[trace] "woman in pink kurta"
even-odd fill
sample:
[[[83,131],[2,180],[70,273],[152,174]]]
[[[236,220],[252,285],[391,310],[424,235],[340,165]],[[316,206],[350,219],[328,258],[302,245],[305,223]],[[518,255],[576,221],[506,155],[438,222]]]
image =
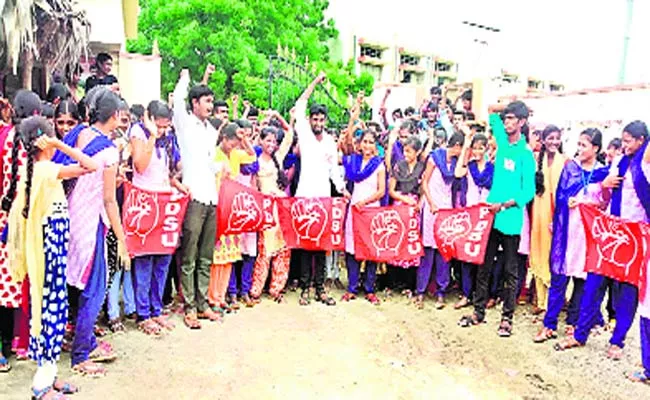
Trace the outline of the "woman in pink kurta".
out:
[[[376,207],[380,205],[379,200],[385,195],[385,167],[382,159],[376,155],[377,149],[376,145],[377,140],[373,131],[366,131],[361,134],[359,144],[359,153],[353,152],[345,155],[343,159],[346,181],[353,185],[350,204],[346,221],[345,232],[346,263],[348,271],[348,290],[341,301],[347,301],[357,298],[360,273],[360,260],[355,257],[354,240],[354,232],[352,207],[360,209],[364,207]],[[364,284],[365,298],[373,304],[378,305],[380,301],[375,294],[376,266],[375,262],[366,261],[365,266],[366,275]],[[346,134],[351,137],[352,132]]]

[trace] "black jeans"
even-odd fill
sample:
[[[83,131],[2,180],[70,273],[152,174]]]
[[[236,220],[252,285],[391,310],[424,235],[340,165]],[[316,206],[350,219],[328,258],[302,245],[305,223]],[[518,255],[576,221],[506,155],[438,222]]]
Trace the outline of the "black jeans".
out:
[[[299,252],[300,256],[300,286],[303,291],[308,291],[312,277],[313,279],[317,294],[324,292],[325,270],[326,270],[325,263],[325,252],[300,250]],[[313,276],[312,275],[312,270],[314,271]]]
[[[492,229],[488,242],[485,258],[484,265],[478,269],[474,299],[475,313],[481,322],[485,317],[485,309],[489,296],[489,289],[490,277],[495,266],[495,258],[500,244],[503,249],[504,264],[503,269],[503,276],[504,280],[502,318],[512,322],[516,302],[519,270],[518,247],[519,247],[520,235],[506,235],[495,229]]]

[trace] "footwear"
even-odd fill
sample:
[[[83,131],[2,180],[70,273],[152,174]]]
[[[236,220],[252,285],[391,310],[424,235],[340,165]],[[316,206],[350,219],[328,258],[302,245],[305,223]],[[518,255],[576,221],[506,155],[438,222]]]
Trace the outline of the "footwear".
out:
[[[378,297],[373,293],[368,293],[367,295],[366,293],[365,299],[371,303],[372,304],[377,306],[381,304],[381,303]]]
[[[615,361],[622,359],[623,355],[623,348],[620,347],[612,344],[609,348],[606,354],[607,358],[608,358]]]
[[[117,319],[109,320],[108,322],[108,326],[110,331],[114,334],[124,333],[126,329],[125,328],[122,322],[119,318],[115,318]]]
[[[329,278],[325,280],[324,287],[329,290],[332,286],[333,284],[333,280]]]
[[[328,306],[332,306],[336,305],[336,301],[331,297],[324,291],[323,291],[317,295],[317,300],[324,304]]]
[[[196,330],[201,329],[201,324],[197,317],[196,313],[195,312],[191,312],[184,315],[184,323],[188,328],[192,330]]]
[[[150,336],[160,336],[162,332],[161,326],[154,321],[150,318],[145,320],[141,321],[137,324],[138,330]]]
[[[345,286],[343,284],[340,280],[339,278],[336,278],[333,283],[334,283],[334,287],[338,290],[345,290]]]
[[[229,298],[229,304],[231,309],[234,310],[239,310],[240,308],[240,306],[237,299],[237,295],[231,295]]]
[[[76,365],[72,367],[72,371],[77,374],[79,374],[83,376],[87,376],[93,378],[102,377],[106,375],[106,369],[102,366],[90,360],[87,360],[83,362]]]
[[[303,290],[300,296],[299,301],[299,305],[304,306],[306,306],[310,304],[310,299],[309,290]]]
[[[642,383],[646,385],[650,385],[650,377],[647,376],[644,371],[635,371],[637,372],[627,373],[624,374],[627,379],[633,382],[640,383]]]
[[[415,297],[414,304],[417,309],[420,310],[424,309],[424,294],[420,294]]]
[[[66,382],[57,378],[56,377],[54,383],[52,387],[55,391],[62,393],[66,395],[78,393],[79,392],[79,388],[72,384],[68,382]]]
[[[241,299],[244,304],[247,308],[251,308],[255,306],[256,303],[252,300],[248,294],[244,294]]]
[[[42,390],[38,390],[32,389],[32,395],[31,399],[36,400],[68,400],[69,398],[63,393],[57,391],[52,387],[48,387]]]
[[[356,299],[356,295],[355,294],[350,292],[347,292],[342,296],[341,301],[346,302]]]
[[[111,362],[117,359],[117,355],[109,344],[105,342],[100,342],[94,350],[89,354],[88,359],[89,360],[96,363],[106,363]]]
[[[499,328],[497,332],[498,336],[503,337],[510,337],[512,334],[512,324],[509,320],[505,319],[503,319],[500,324]]]
[[[467,298],[463,296],[454,306],[454,310],[455,308],[456,310],[464,308],[470,305],[471,304],[468,298]]]
[[[205,320],[209,320],[213,322],[218,322],[221,320],[221,316],[213,311],[209,308],[208,308],[203,312],[198,314],[197,316],[199,320],[203,319]]]
[[[461,318],[458,323],[459,326],[464,328],[478,325],[485,322],[484,320],[479,319],[477,315],[475,314],[471,314],[473,315],[466,315],[462,317]]]
[[[557,338],[557,333],[549,328],[543,327],[542,328],[538,333],[533,339],[534,343],[542,343],[548,340]]]
[[[438,296],[435,304],[435,308],[438,310],[442,310],[445,306],[444,297],[442,296]]]
[[[563,351],[579,347],[583,347],[584,345],[576,340],[574,336],[570,336],[565,338],[561,341],[557,343],[553,346],[556,351]]]
[[[0,373],[6,373],[10,372],[12,367],[11,366],[8,360],[4,356],[0,354]]]

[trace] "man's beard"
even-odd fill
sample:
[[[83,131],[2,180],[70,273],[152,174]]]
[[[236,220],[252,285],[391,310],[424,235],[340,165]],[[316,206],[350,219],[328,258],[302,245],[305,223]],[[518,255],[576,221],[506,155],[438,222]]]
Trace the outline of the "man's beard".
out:
[[[322,134],[324,130],[321,128],[322,129],[318,129],[312,128],[312,130],[314,134],[314,135],[318,135]]]

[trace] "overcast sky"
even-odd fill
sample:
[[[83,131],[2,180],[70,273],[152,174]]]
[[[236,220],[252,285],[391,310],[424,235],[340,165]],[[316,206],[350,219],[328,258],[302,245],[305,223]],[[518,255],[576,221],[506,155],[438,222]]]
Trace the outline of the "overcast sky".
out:
[[[466,59],[469,53],[476,53],[471,44],[479,31],[466,28],[460,21],[467,20],[498,28],[502,32],[482,37],[490,44],[481,59],[483,63],[495,63],[519,73],[565,82],[571,87],[591,87],[613,85],[617,83],[620,68],[627,11],[627,0],[373,0],[330,0],[338,15],[352,8],[356,11],[360,8],[365,12],[336,18],[342,25],[349,24],[365,25],[369,21],[384,25],[388,23],[399,32],[399,36],[420,44],[431,41],[430,45],[456,59]],[[650,34],[650,0],[635,0],[628,60],[627,83],[650,81]],[[361,24],[357,21],[362,18],[366,20]],[[357,7],[349,7],[353,2]]]

